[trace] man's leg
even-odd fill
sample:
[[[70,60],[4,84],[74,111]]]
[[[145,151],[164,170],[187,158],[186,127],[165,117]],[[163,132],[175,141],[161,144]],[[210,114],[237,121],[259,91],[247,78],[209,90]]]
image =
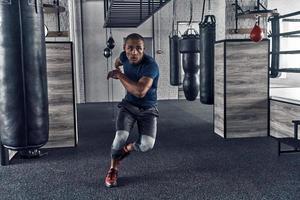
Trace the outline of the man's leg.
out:
[[[116,122],[116,134],[114,140],[112,144],[111,153],[111,165],[109,170],[105,179],[105,183],[107,187],[112,187],[117,185],[118,168],[119,162],[126,153],[130,153],[125,151],[128,149],[125,147],[127,139],[128,139],[129,133],[133,127],[135,122],[135,120],[131,113],[130,113],[125,109],[121,107],[119,111],[118,116]]]
[[[146,115],[144,116],[143,116],[137,120],[137,123],[139,131],[139,136],[140,134],[138,141],[137,141],[131,146],[135,149],[133,150],[144,152],[151,150],[154,146],[156,138],[157,128],[157,117],[153,115]]]
[[[138,125],[139,133],[139,138],[136,142],[128,144],[125,147],[126,140],[122,146],[123,146],[122,152],[118,154],[114,154],[118,156],[124,154],[124,151],[129,154],[130,152],[134,150],[144,152],[151,150],[154,146],[157,130],[157,118],[158,117],[149,115],[149,116],[144,117],[140,120],[137,121]],[[113,168],[117,169],[118,164],[120,159],[116,158],[111,160],[111,168]],[[125,135],[125,132],[124,134],[121,135]]]

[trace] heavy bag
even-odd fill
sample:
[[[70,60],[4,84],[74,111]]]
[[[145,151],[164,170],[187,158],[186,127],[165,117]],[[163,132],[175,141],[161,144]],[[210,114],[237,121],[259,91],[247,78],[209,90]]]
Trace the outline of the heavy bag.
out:
[[[182,52],[182,65],[184,72],[183,88],[185,96],[187,100],[192,101],[196,99],[198,95],[199,91],[199,78],[198,73],[200,65],[200,37],[198,33],[193,29],[189,29],[182,35],[182,39],[179,40],[179,50],[181,54]],[[195,34],[191,33],[189,33],[190,30],[194,30]]]
[[[48,140],[49,125],[48,121],[48,99],[46,69],[46,53],[43,21],[43,10],[41,0],[2,0],[0,4],[0,64],[0,131],[1,141],[4,146],[8,148],[18,150],[23,149],[38,148],[44,145]]]
[[[279,61],[280,55],[279,57],[280,45],[280,35],[279,37],[280,31],[279,15],[278,13],[274,13],[272,17],[268,18],[271,22],[271,28],[272,32],[271,36],[272,40],[272,50],[271,59],[270,76],[271,78],[275,78],[279,76],[281,74],[278,72],[279,68]]]
[[[179,37],[176,35],[172,35],[174,36],[169,36],[170,57],[170,84],[173,86],[179,86],[181,83],[181,73],[180,62],[179,43]]]
[[[204,104],[213,104],[214,102],[214,47],[216,35],[216,23],[215,16],[211,15],[206,15],[203,21],[199,23],[200,35],[200,102]]]
[[[263,31],[262,30],[258,24],[259,23],[255,23],[255,24],[250,34],[250,39],[255,42],[259,42],[263,39],[264,35]]]
[[[185,71],[183,83],[183,88],[185,96],[188,101],[192,101],[196,99],[198,95],[199,91],[199,78],[198,74],[200,62],[198,53],[184,53],[182,56],[182,62],[184,71]]]

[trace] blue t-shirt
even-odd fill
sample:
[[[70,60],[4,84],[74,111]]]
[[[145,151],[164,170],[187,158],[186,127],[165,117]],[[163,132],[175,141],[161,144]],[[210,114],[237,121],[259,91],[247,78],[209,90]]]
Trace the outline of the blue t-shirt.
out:
[[[130,103],[138,107],[146,109],[157,105],[157,90],[159,74],[159,69],[157,64],[153,58],[148,55],[144,54],[142,61],[138,64],[130,64],[125,52],[122,52],[119,58],[123,65],[124,73],[126,77],[135,82],[138,82],[140,78],[144,77],[143,76],[152,78],[153,79],[153,83],[151,87],[143,98],[139,98],[135,96],[128,92],[127,93],[124,99]]]

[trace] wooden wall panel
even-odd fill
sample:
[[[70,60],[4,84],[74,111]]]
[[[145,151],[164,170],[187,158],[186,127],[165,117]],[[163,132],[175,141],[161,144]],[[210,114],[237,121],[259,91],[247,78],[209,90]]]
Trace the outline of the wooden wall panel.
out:
[[[294,137],[294,126],[292,122],[292,120],[300,120],[300,102],[299,105],[293,104],[286,102],[281,102],[274,100],[270,100],[270,135],[276,137],[280,138],[281,137]]]
[[[236,137],[248,137],[267,136],[268,122],[268,46],[268,42],[264,41],[257,43],[250,41],[243,41],[241,42],[226,42],[226,108],[227,130],[227,137],[231,138]]]
[[[247,40],[226,40],[215,44],[215,98],[214,113],[215,133],[227,138],[255,137],[268,135],[268,46],[269,44],[267,40],[257,43]]]
[[[47,63],[48,94],[49,104],[49,140],[46,146],[44,146],[48,148],[53,147],[71,147],[75,146],[75,141],[74,104],[73,88],[72,55],[72,43],[67,42],[67,43],[46,43]]]
[[[219,135],[223,137],[224,137],[224,43],[217,43],[215,46],[215,54],[214,83],[214,132]]]

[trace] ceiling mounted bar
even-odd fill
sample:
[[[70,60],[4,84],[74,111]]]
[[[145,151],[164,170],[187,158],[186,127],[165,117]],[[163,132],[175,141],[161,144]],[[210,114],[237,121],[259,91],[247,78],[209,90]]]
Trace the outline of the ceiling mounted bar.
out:
[[[104,0],[104,9],[105,19],[104,28],[114,28],[118,27],[120,28],[137,27],[147,20],[149,18],[156,12],[169,2],[172,0]],[[136,20],[133,24],[133,19],[136,15]]]

